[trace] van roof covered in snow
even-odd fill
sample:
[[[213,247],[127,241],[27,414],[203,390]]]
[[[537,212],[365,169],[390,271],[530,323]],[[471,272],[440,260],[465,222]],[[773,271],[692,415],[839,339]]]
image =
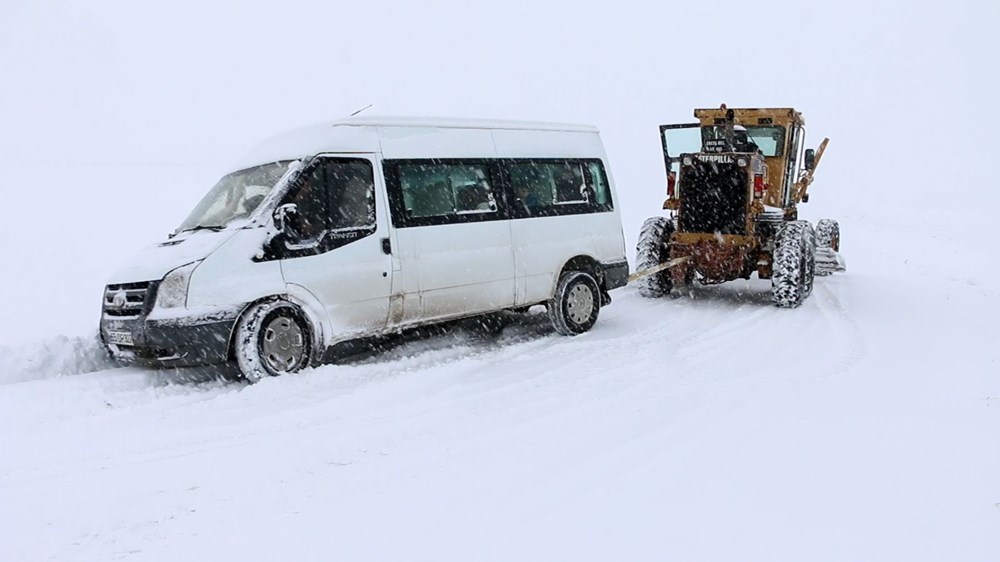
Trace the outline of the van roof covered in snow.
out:
[[[596,135],[599,129],[590,125],[503,120],[415,117],[356,116],[302,127],[268,139],[256,147],[240,160],[234,170],[269,162],[300,158],[323,152],[342,153],[392,153],[396,157],[400,151],[412,150],[414,146],[424,146],[428,149],[440,151],[447,145],[458,149],[451,157],[467,157],[493,150],[495,141],[500,145],[501,139],[491,139],[486,131],[522,131],[534,135],[570,135],[581,133]],[[449,134],[427,136],[452,130]]]
[[[457,128],[531,130],[585,132],[598,132],[597,128],[591,125],[547,122],[453,118],[429,117],[364,116],[359,115],[331,122],[333,126],[377,126],[410,127]]]

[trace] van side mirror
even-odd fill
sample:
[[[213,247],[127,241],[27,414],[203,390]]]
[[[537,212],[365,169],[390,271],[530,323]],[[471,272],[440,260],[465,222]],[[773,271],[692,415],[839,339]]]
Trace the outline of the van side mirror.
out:
[[[804,158],[805,162],[805,168],[808,170],[813,170],[815,163],[815,149],[806,149]]]
[[[272,217],[277,231],[284,232],[291,218],[298,215],[297,205],[294,203],[287,203],[281,205],[274,210]]]

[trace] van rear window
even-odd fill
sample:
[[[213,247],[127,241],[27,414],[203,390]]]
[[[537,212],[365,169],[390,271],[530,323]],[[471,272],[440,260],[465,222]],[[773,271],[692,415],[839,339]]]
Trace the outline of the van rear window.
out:
[[[505,162],[516,210],[528,216],[544,216],[591,213],[612,210],[611,199],[607,181],[601,162],[597,160],[511,160]]]

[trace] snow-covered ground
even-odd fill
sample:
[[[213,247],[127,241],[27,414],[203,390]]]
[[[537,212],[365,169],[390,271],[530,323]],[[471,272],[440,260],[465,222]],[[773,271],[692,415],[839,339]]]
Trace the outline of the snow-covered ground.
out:
[[[814,295],[798,310],[770,307],[767,283],[755,280],[696,290],[679,298],[646,301],[630,288],[619,290],[592,332],[572,339],[553,335],[543,315],[533,314],[491,338],[464,331],[407,342],[394,349],[251,386],[216,381],[211,371],[172,375],[135,369],[118,369],[3,385],[0,394],[0,522],[0,560],[218,559],[481,560],[995,560],[1000,547],[1000,396],[994,318],[998,292],[996,280],[955,274],[937,266],[933,256],[910,253],[904,231],[867,229],[848,219],[843,240],[851,271],[819,280]],[[877,249],[859,242],[876,236],[884,242]]]
[[[291,1],[280,10],[254,1],[211,10],[193,1],[156,13],[113,1],[60,5],[12,0],[0,20],[0,202],[0,556],[0,560],[694,560],[717,561],[997,560],[1000,549],[1000,270],[997,264],[992,110],[1000,7],[982,1],[753,5],[770,29],[795,30],[793,45],[717,8],[708,34],[703,5],[575,3],[432,6],[385,1],[345,5]],[[771,307],[766,281],[737,282],[663,300],[644,300],[631,288],[618,289],[591,333],[560,338],[534,313],[493,338],[466,331],[411,340],[385,351],[251,386],[225,381],[212,369],[168,373],[111,367],[94,343],[100,297],[107,275],[134,251],[174,228],[230,161],[265,136],[311,121],[342,116],[373,101],[381,114],[471,116],[595,123],[603,130],[630,244],[662,200],[664,177],[655,126],[689,119],[695,106],[792,105],[805,112],[812,146],[831,136],[804,219],[840,218],[848,272],[819,280],[812,296],[795,311]]]

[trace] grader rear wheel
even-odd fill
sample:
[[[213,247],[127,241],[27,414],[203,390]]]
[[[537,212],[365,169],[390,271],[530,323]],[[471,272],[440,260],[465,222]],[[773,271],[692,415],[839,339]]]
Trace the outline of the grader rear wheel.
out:
[[[641,229],[637,245],[636,262],[636,270],[641,271],[657,266],[669,259],[669,252],[667,243],[674,230],[672,221],[665,217],[651,217],[645,221]],[[643,297],[656,298],[669,294],[673,285],[670,270],[665,270],[640,278],[637,282],[638,290]]]
[[[782,308],[796,308],[811,294],[815,272],[815,234],[810,224],[805,221],[792,221],[784,225],[779,231],[776,238],[773,260],[772,289],[772,299],[775,305]]]

